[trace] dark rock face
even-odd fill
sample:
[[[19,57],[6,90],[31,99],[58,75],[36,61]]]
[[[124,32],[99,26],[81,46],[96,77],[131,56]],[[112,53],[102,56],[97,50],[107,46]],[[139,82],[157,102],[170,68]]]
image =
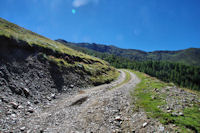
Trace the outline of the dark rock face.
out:
[[[33,49],[22,42],[18,42],[15,40],[7,40],[4,38],[0,37],[0,117],[1,115],[0,124],[0,129],[7,131],[9,131],[9,129],[12,125],[16,125],[20,120],[19,118],[27,117],[28,113],[34,113],[35,108],[40,104],[50,101],[48,98],[54,99],[58,95],[61,93],[71,93],[75,92],[78,87],[82,87],[87,85],[86,81],[87,77],[81,76],[73,72],[72,70],[68,70],[64,68],[60,68],[55,64],[45,59],[41,50]],[[73,88],[67,87],[72,84],[76,86]]]

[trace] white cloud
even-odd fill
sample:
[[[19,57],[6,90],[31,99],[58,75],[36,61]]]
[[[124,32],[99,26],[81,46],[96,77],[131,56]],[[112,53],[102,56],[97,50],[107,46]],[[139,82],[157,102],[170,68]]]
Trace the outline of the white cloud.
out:
[[[36,3],[42,2],[45,7],[49,7],[47,8],[53,11],[57,10],[55,9],[59,9],[59,8],[62,4],[64,1],[65,0],[39,0],[41,1],[37,0],[33,0],[38,2]]]
[[[90,3],[98,4],[99,2],[99,0],[73,0],[72,5],[74,6],[72,7],[78,8],[82,6],[84,6]]]
[[[89,0],[74,0],[72,4],[73,6],[79,8],[77,7],[83,6],[87,4],[88,4]]]

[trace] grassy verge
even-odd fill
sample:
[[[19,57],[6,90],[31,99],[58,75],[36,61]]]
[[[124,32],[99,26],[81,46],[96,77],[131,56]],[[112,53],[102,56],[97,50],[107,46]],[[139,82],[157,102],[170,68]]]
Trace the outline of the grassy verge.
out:
[[[155,78],[153,78],[143,73],[142,73],[135,71],[131,71],[134,72],[141,80],[141,81],[136,87],[134,93],[130,94],[132,95],[135,106],[134,111],[138,111],[141,107],[142,108],[146,111],[148,117],[151,117],[157,119],[163,124],[167,126],[167,125],[171,124],[175,124],[176,126],[175,130],[186,133],[189,132],[200,132],[200,113],[199,109],[200,105],[199,104],[195,104],[191,107],[186,108],[182,110],[184,114],[184,116],[174,116],[169,113],[163,112],[159,107],[165,104],[166,104],[165,98],[166,100],[167,95],[162,93],[159,95],[155,92],[155,88],[159,90],[163,89],[164,87],[172,85],[172,84],[162,82]]]
[[[68,69],[72,70],[81,75],[88,75],[91,82],[91,84],[96,85],[105,84],[103,83],[108,83],[114,80],[119,76],[119,72],[114,68],[106,64],[101,64],[103,63],[96,62],[92,64],[88,64],[81,62],[74,62],[73,64],[69,63],[65,60],[61,58],[56,58],[52,56],[45,56],[47,55],[43,56],[48,60],[55,63],[56,64],[61,68]]]
[[[114,80],[117,79],[117,78],[119,74],[119,73],[116,69],[112,68],[112,69],[108,71],[105,73],[97,75],[94,75],[90,78],[93,84],[93,85],[97,86],[95,85],[100,85],[105,83],[109,83]]]
[[[118,87],[124,84],[125,84],[131,80],[131,76],[129,72],[125,71],[124,71],[126,75],[125,80],[119,84],[109,89],[113,89]],[[119,75],[118,74],[118,76],[119,76]]]

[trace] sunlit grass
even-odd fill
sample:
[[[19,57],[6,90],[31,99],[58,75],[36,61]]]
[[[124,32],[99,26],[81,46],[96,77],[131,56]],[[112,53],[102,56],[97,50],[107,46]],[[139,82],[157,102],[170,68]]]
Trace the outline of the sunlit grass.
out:
[[[11,38],[17,40],[21,40],[26,42],[31,46],[35,45],[46,48],[48,49],[48,48],[58,52],[58,53],[69,54],[67,55],[77,56],[88,59],[102,62],[103,61],[99,59],[85,54],[72,49],[67,47],[64,45],[60,43],[47,38],[37,34],[31,31],[25,29],[16,25],[5,20],[0,18],[0,36],[5,36],[9,38]]]
[[[59,66],[59,67],[63,67],[69,69],[73,69],[75,72],[87,75],[89,76],[92,84],[100,84],[109,82],[116,78],[117,78],[117,74],[118,72],[106,62],[98,58],[91,56],[85,54],[69,48],[61,43],[52,40],[42,36],[18,26],[5,20],[0,18],[0,36],[6,37],[9,40],[14,40],[19,43],[23,41],[27,46],[41,49],[39,48],[46,49],[43,51],[41,51],[46,59],[53,62]],[[52,51],[51,55],[46,55],[45,51]],[[65,59],[66,56],[70,58],[69,60]],[[61,55],[56,57],[53,55],[59,55],[57,54]]]
[[[134,111],[139,111],[140,108],[144,109],[148,117],[153,117],[151,118],[157,119],[162,123],[166,125],[170,124],[174,124],[180,128],[176,129],[181,132],[183,132],[188,133],[192,131],[196,131],[200,132],[200,116],[199,105],[195,105],[192,107],[186,108],[183,110],[184,116],[173,116],[169,113],[165,113],[158,107],[166,103],[165,100],[166,96],[165,94],[161,94],[159,95],[154,92],[154,88],[161,89],[166,86],[170,86],[172,84],[168,84],[151,77],[143,73],[136,71],[131,71],[134,72],[141,80],[141,82],[136,86],[135,90],[130,94],[132,95],[135,106]],[[152,99],[152,96],[156,98]]]

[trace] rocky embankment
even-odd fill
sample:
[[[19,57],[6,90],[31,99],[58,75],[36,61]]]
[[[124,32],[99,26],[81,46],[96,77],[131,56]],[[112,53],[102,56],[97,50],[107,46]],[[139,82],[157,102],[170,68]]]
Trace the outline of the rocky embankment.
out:
[[[47,52],[40,49],[33,49],[29,47],[20,47],[27,44],[24,42],[17,42],[17,40],[11,39],[6,38],[1,36],[0,41],[1,42],[0,47],[0,131],[7,131],[12,130],[13,126],[21,121],[17,118],[20,116],[29,117],[30,114],[34,113],[37,107],[43,104],[47,103],[53,99],[57,98],[61,93],[68,93],[72,94],[78,91],[86,86],[90,85],[88,75],[81,75],[80,73],[76,73],[74,69],[65,69],[64,67],[60,67],[56,64],[46,59],[43,55]]]
[[[24,119],[35,113],[37,109],[46,105],[51,101],[58,98],[62,94],[73,94],[84,88],[91,86],[109,83],[117,77],[119,73],[116,69],[112,67],[106,62],[97,58],[87,55],[69,48],[62,44],[35,33],[31,31],[9,22],[1,18],[0,19],[0,132],[6,132],[10,131]]]

